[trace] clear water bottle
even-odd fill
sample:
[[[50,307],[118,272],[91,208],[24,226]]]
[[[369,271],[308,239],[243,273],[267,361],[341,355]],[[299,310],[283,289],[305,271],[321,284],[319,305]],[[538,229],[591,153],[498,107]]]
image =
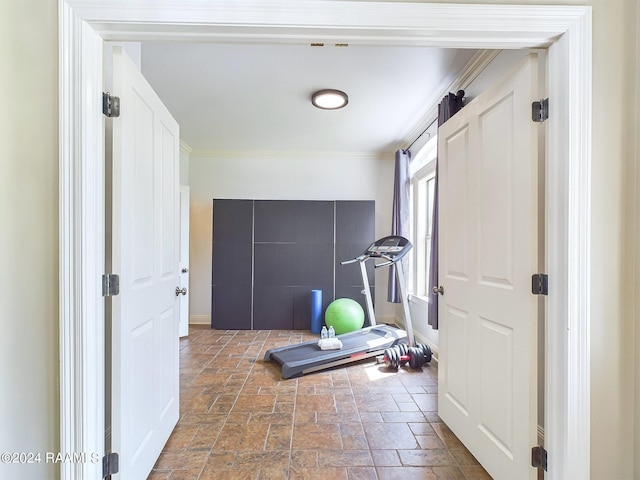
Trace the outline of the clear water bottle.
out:
[[[324,339],[328,338],[328,334],[327,327],[325,326],[323,326],[321,332],[321,339]]]
[[[328,330],[328,337],[331,338],[335,337],[335,331],[333,326],[330,326]]]

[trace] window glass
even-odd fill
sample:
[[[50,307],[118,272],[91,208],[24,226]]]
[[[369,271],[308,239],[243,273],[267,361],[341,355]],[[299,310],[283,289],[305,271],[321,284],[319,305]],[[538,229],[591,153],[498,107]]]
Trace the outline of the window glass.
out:
[[[411,239],[414,246],[411,258],[411,274],[409,284],[410,292],[418,296],[427,297],[431,243],[431,237],[433,222],[433,208],[435,188],[435,170],[437,139],[434,135],[418,153],[412,162],[410,170],[411,178]]]

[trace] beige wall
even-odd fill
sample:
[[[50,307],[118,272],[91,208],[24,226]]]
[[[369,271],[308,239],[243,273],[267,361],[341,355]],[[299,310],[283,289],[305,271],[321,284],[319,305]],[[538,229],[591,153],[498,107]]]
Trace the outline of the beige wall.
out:
[[[50,0],[1,0],[0,5],[0,84],[3,100],[0,187],[0,264],[3,274],[0,280],[0,358],[3,362],[0,389],[0,450],[58,450],[58,411],[57,292],[58,288],[57,95],[57,2]],[[636,121],[638,57],[636,51],[636,0],[551,1],[547,0],[517,0],[521,4],[555,4],[592,5],[594,43],[593,110],[592,283],[592,379],[592,479],[632,479],[634,455],[640,459],[640,448],[634,448],[634,411],[640,411],[640,400],[634,398],[634,380],[640,384],[640,373],[634,373],[635,346],[635,313],[633,295],[639,289],[634,282],[639,265],[634,254],[636,225],[635,203],[636,159],[634,135],[640,134]],[[55,478],[56,467],[44,465],[19,467],[17,471],[0,464],[0,478]],[[467,0],[463,3],[515,3],[503,0]]]
[[[570,5],[588,5],[593,7],[593,112],[592,170],[591,265],[592,270],[591,291],[591,478],[595,480],[615,480],[640,479],[640,413],[640,371],[640,346],[640,328],[635,299],[640,297],[640,252],[636,256],[636,238],[640,237],[637,212],[640,207],[635,185],[640,184],[640,174],[636,168],[640,155],[636,148],[636,137],[640,138],[640,127],[638,123],[640,67],[638,33],[640,29],[637,0],[591,0],[587,1],[519,0],[468,0],[464,2],[436,0],[440,3]]]
[[[633,479],[634,457],[634,413],[638,409],[634,398],[634,330],[633,269],[634,261],[632,247],[634,240],[631,234],[636,220],[633,214],[635,185],[625,180],[634,178],[636,157],[632,136],[634,129],[634,89],[637,81],[634,77],[637,60],[635,53],[635,1],[593,1],[594,31],[593,107],[592,264],[591,393],[591,463],[593,479],[606,478]]]
[[[635,146],[635,136],[640,134],[635,114],[640,106],[637,95],[639,78],[637,5],[637,0],[593,0],[583,1],[561,0],[468,0],[461,2],[450,0],[436,0],[440,3],[561,5],[588,5],[593,7],[593,110],[592,173],[591,266],[592,270],[591,289],[591,479],[596,480],[617,480],[640,479],[640,418],[636,419],[636,412],[640,412],[640,384],[635,395],[634,381],[640,383],[640,372],[635,372],[634,364],[640,362],[640,333],[636,330],[635,293],[640,299],[640,285],[636,285],[635,279],[640,271],[640,259],[636,255],[636,232],[640,234],[637,218],[636,181],[640,182],[640,176],[636,172],[636,163],[640,158]],[[638,440],[634,447],[634,430]]]
[[[0,478],[32,480],[58,478],[58,466],[44,463],[44,453],[59,451],[58,336],[58,145],[57,2],[49,0],[1,0],[0,5],[0,89],[3,97],[0,119],[0,272],[0,371],[0,452],[42,452],[43,463],[28,465],[0,465]]]
[[[636,97],[638,68],[636,0],[601,0],[579,1],[519,0],[518,4],[587,5],[593,6],[593,93],[592,190],[591,299],[591,478],[595,480],[640,478],[640,468],[637,464],[634,477],[634,455],[640,462],[640,445],[634,448],[634,433],[635,412],[640,412],[640,398],[634,398],[634,380],[640,381],[640,375],[634,372],[634,351],[640,347],[640,339],[634,346],[635,316],[635,273],[640,267],[635,255],[636,204],[635,189],[637,155],[634,138],[638,132],[635,112],[640,106]],[[465,3],[481,4],[486,3],[507,4],[516,2],[504,0],[472,0]],[[640,424],[635,430],[640,438]],[[446,0],[441,3],[458,3]]]

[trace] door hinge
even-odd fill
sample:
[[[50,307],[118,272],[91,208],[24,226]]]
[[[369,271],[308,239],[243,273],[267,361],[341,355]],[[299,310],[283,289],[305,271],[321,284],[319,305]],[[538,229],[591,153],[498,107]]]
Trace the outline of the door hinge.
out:
[[[549,100],[548,98],[542,99],[538,101],[534,101],[532,104],[532,120],[535,122],[543,122],[549,118]]]
[[[118,453],[110,452],[105,455],[102,460],[103,470],[103,478],[105,478],[118,473],[119,469],[119,457]]]
[[[537,295],[548,295],[548,275],[540,273],[541,274],[536,274],[532,275],[532,294]]]
[[[547,465],[548,455],[546,450],[541,446],[536,446],[532,448],[531,463],[532,467],[537,468],[541,468],[547,472]]]
[[[120,98],[116,96],[112,96],[109,92],[103,92],[103,114],[108,117],[119,117],[120,113]]]
[[[119,294],[119,275],[115,274],[106,274],[102,276],[102,296],[115,296]]]

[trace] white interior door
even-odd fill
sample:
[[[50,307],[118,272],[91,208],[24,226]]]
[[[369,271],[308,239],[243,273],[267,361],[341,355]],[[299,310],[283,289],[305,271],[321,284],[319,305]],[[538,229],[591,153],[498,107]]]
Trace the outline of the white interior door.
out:
[[[179,250],[179,190],[179,132],[178,125],[136,67],[120,48],[113,48],[113,94],[120,97],[121,115],[113,120],[113,211],[112,218],[113,240],[112,268],[120,277],[120,293],[113,298],[112,381],[112,450],[120,455],[119,478],[130,480],[146,479],[178,419],[179,386],[178,359],[178,300],[176,294],[179,278],[178,260]]]
[[[180,267],[180,283],[181,293],[179,301],[180,316],[179,325],[179,336],[183,337],[188,335],[189,325],[189,233],[190,223],[189,219],[190,209],[190,186],[180,185],[180,259],[179,263]]]
[[[474,99],[439,129],[439,278],[445,293],[439,297],[440,332],[439,369],[439,415],[496,480],[536,478],[537,472],[530,466],[531,449],[537,442],[537,343],[538,300],[531,292],[531,277],[538,268],[538,124],[531,121],[531,104],[537,97],[538,77],[537,56],[531,55],[496,85]]]

